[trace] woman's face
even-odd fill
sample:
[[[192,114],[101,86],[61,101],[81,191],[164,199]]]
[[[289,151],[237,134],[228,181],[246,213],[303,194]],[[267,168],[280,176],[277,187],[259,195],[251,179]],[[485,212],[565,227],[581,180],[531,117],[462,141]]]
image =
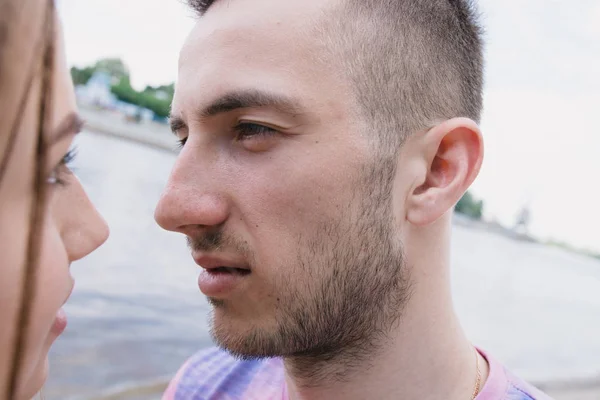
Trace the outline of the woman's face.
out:
[[[70,272],[70,264],[92,252],[108,238],[108,228],[88,198],[80,183],[65,164],[71,146],[78,129],[77,111],[74,92],[64,54],[62,34],[59,28],[55,42],[55,63],[52,80],[52,97],[50,112],[51,131],[46,133],[48,148],[48,164],[46,170],[48,196],[44,223],[33,227],[42,233],[42,245],[37,273],[35,294],[18,388],[19,398],[31,398],[42,387],[47,375],[47,355],[52,344],[65,328],[66,321],[61,309],[72,291],[74,282]],[[28,102],[24,113],[20,115],[21,121],[15,144],[10,156],[4,176],[0,184],[0,252],[2,259],[0,274],[0,384],[4,394],[11,368],[10,363],[22,289],[22,279],[26,263],[27,244],[33,196],[34,168],[39,104],[41,96],[41,74],[39,69],[28,97]],[[5,149],[1,149],[0,154],[5,154]]]

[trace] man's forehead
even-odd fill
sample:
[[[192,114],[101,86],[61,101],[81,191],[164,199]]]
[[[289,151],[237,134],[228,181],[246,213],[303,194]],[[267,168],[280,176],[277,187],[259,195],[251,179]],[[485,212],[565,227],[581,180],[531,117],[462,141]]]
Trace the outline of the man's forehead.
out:
[[[327,59],[327,55],[322,53],[323,45],[315,34],[315,28],[327,10],[327,0],[309,0],[305,2],[291,2],[276,0],[224,0],[214,4],[205,15],[201,17],[181,52],[179,67],[179,80],[173,103],[173,114],[189,115],[203,109],[217,99],[229,93],[254,90],[295,99],[308,108],[318,108],[324,112],[331,107],[340,108],[348,95],[347,83],[340,80],[339,72]]]
[[[260,37],[264,40],[280,38],[288,38],[296,42],[310,33],[310,29],[315,26],[325,10],[334,0],[305,0],[301,1],[261,0],[222,0],[214,3],[207,13],[200,18],[189,36],[181,53],[180,63],[185,62],[190,53],[205,47],[231,45],[240,40],[246,38]],[[288,45],[295,44],[288,41]]]
[[[296,72],[307,73],[316,66],[312,59],[318,52],[316,39],[310,33],[312,21],[319,17],[324,3],[314,0],[306,2],[282,2],[278,0],[229,1],[224,0],[215,4],[198,22],[189,36],[180,54],[179,67],[179,79],[187,81],[186,86],[193,82],[205,84],[206,78],[233,81],[237,79],[247,79],[250,71],[269,71],[273,74],[284,75],[292,69]]]
[[[271,0],[217,0],[212,2],[209,10],[200,19],[207,18],[212,14],[219,14],[220,17],[224,16],[230,18],[236,15],[243,17],[257,15],[263,19],[267,19],[273,17],[284,17],[305,16],[331,6],[341,0],[306,0],[295,2],[291,1]]]
[[[294,32],[278,30],[266,23],[261,26],[251,24],[226,22],[217,28],[200,23],[191,35],[181,52],[179,66],[179,79],[186,82],[185,86],[177,85],[181,88],[186,88],[197,90],[207,90],[212,93],[216,91],[228,91],[232,89],[259,83],[267,86],[289,80],[291,74],[299,74],[306,75],[312,67],[311,62],[307,60],[308,53],[314,50],[314,46],[310,46],[310,39],[297,37]],[[290,41],[294,41],[294,46],[289,45]]]

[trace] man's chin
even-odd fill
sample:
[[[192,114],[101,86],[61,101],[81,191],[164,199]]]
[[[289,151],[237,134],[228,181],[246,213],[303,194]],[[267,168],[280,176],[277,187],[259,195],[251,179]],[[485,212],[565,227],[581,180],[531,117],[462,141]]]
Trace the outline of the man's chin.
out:
[[[207,297],[207,299],[210,305],[216,308],[223,308],[225,305],[226,304],[224,300],[211,297]]]
[[[245,345],[242,341],[236,340],[221,340],[213,336],[213,338],[218,347],[226,351],[236,358],[243,360],[251,360],[276,357],[280,354],[268,353],[261,349],[255,348]]]
[[[213,326],[211,330],[211,335],[217,346],[228,352],[237,358],[245,360],[279,357],[285,353],[281,347],[282,341],[275,335],[271,332],[256,329],[252,330],[245,329],[241,330],[234,327],[217,317],[213,321]]]

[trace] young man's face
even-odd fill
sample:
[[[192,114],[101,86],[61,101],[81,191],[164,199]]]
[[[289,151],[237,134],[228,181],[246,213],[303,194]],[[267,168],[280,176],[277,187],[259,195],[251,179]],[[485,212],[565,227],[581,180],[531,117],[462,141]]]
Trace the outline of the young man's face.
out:
[[[195,261],[208,270],[201,273],[200,288],[214,305],[213,334],[219,344],[235,353],[248,356],[270,356],[331,354],[346,346],[360,348],[376,330],[384,329],[398,317],[407,287],[398,232],[400,223],[391,208],[398,180],[394,180],[397,163],[379,158],[372,135],[378,134],[361,126],[350,87],[333,61],[327,59],[313,31],[324,5],[322,1],[284,2],[276,0],[251,1],[217,1],[195,27],[181,53],[179,75],[172,113],[176,134],[185,141],[155,215],[162,228],[187,234]]]

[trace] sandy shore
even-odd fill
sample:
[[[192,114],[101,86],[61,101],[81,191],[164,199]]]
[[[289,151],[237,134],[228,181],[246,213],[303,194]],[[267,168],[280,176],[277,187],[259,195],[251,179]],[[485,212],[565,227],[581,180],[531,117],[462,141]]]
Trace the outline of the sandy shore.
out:
[[[118,137],[156,148],[162,149],[167,151],[176,152],[178,148],[177,138],[171,134],[170,129],[167,125],[153,122],[147,122],[139,123],[127,122],[121,114],[117,113],[99,111],[84,107],[80,107],[80,113],[86,122],[86,128],[95,132]]]

